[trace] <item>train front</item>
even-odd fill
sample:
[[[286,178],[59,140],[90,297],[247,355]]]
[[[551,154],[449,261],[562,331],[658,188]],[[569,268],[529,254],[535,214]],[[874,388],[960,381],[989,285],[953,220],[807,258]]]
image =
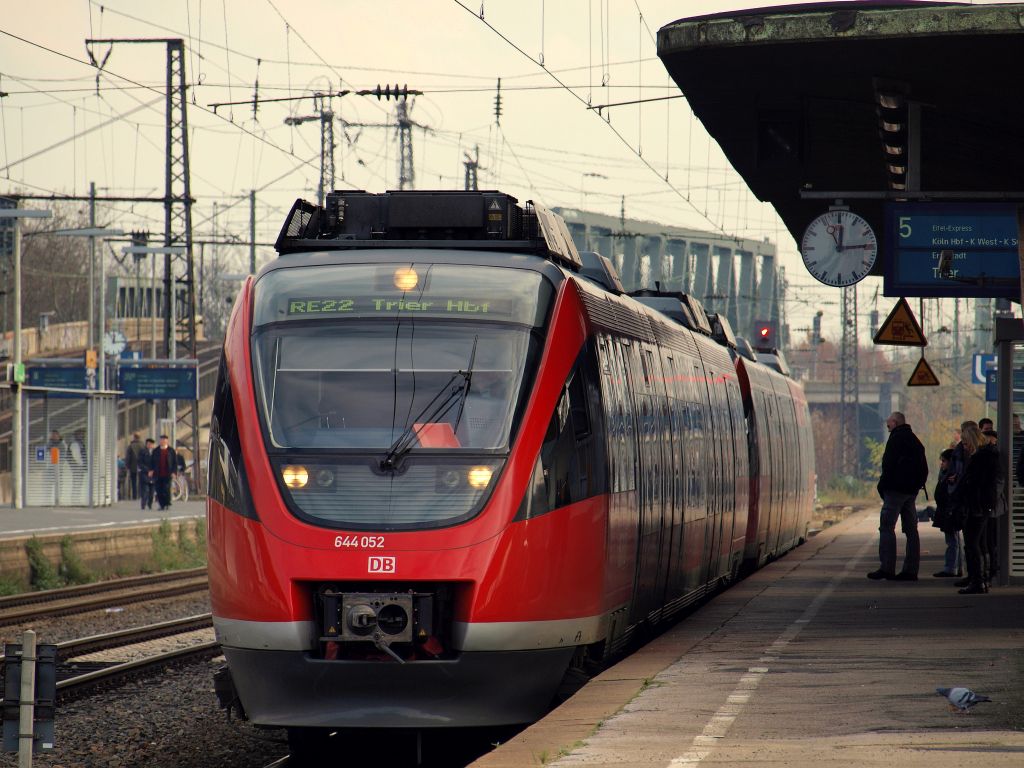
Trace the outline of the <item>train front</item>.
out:
[[[255,723],[291,727],[429,727],[493,725],[532,721],[546,708],[581,635],[558,601],[544,597],[544,587],[556,585],[559,542],[548,542],[550,560],[525,570],[528,536],[520,515],[547,419],[540,416],[539,429],[524,427],[560,272],[544,259],[526,255],[385,248],[284,255],[248,284],[236,304],[228,333],[211,430],[209,565],[214,622],[240,703]],[[599,576],[582,568],[576,579]]]

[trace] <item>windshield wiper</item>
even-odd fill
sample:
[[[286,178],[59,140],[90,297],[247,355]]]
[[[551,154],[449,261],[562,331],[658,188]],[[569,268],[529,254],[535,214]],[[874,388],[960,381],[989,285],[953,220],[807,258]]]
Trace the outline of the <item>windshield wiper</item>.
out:
[[[466,401],[470,391],[478,340],[478,336],[474,336],[474,340],[466,372],[464,373],[465,383],[460,401],[459,411],[454,424],[453,432],[457,432],[462,417]]]
[[[470,386],[478,338],[475,337],[467,369],[456,371],[419,413],[411,421],[405,429],[393,443],[379,465],[382,471],[394,471],[401,460],[412,448],[414,438],[418,436],[417,424],[433,423],[448,413],[455,404],[455,398],[460,397],[460,412],[455,424],[457,428]],[[445,392],[460,375],[463,379],[462,383],[448,391],[445,397]]]

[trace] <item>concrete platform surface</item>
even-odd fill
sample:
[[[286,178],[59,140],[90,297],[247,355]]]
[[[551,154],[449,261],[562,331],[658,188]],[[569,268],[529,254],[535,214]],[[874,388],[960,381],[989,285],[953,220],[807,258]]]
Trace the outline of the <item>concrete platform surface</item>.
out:
[[[84,531],[123,528],[158,523],[165,519],[175,521],[205,516],[205,498],[173,504],[170,509],[162,512],[155,507],[151,510],[142,510],[138,501],[119,501],[108,507],[82,508],[76,507],[32,507],[16,510],[10,507],[0,507],[0,539],[59,533],[72,533]]]
[[[726,591],[629,658],[600,675],[550,715],[473,764],[477,768],[520,768],[533,765],[679,768],[696,765],[928,767],[1024,765],[1024,586],[996,588],[986,595],[959,595],[951,579],[931,577],[942,568],[943,535],[926,523],[920,526],[923,556],[919,582],[870,581],[864,576],[877,567],[877,509],[865,509],[823,532],[798,549]],[[934,688],[964,686],[993,698],[965,714],[953,714]]]

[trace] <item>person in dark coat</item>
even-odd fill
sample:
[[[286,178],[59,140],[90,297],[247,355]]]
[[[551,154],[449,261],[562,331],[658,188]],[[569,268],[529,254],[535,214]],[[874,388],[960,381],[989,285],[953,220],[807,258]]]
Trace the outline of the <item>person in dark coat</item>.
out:
[[[139,455],[139,477],[140,503],[141,509],[152,509],[154,484],[151,474],[152,462],[152,453],[155,447],[155,441],[151,438],[147,438],[144,447]]]
[[[996,484],[995,502],[987,520],[985,536],[985,548],[987,552],[987,560],[985,566],[985,571],[989,585],[994,581],[1000,570],[1000,519],[1006,512],[1008,504],[1006,496],[1006,485],[1003,475],[1003,464],[998,447],[998,434],[994,429],[982,430],[998,460],[999,472]]]
[[[965,582],[957,582],[962,588],[960,594],[979,594],[988,592],[987,553],[987,534],[988,519],[993,516],[999,498],[1001,473],[998,453],[981,430],[972,425],[963,430],[963,441],[969,459],[962,479],[953,498],[966,509],[964,529],[964,540],[967,575]]]
[[[872,580],[886,579],[904,581],[917,581],[920,562],[920,541],[917,525],[916,495],[927,480],[928,468],[923,445],[906,422],[904,413],[894,411],[885,422],[890,433],[882,459],[882,469],[877,488],[883,503],[880,514],[879,569],[866,574]],[[896,574],[897,542],[894,525],[899,518],[906,538],[906,547],[902,571]]]
[[[135,432],[126,450],[125,459],[125,464],[129,486],[129,499],[135,499],[139,498],[139,475],[141,470],[139,464],[139,457],[144,448],[139,432]]]
[[[943,570],[935,573],[934,577],[961,577],[962,573],[963,550],[958,516],[955,512],[950,490],[952,469],[953,449],[946,449],[940,453],[940,472],[934,491],[936,510],[933,525],[941,530],[945,537],[946,546]]]
[[[176,453],[169,443],[168,435],[161,435],[159,445],[153,450],[150,462],[150,476],[152,477],[160,510],[165,510],[171,507],[171,493],[170,489],[171,483],[178,471],[178,458]]]

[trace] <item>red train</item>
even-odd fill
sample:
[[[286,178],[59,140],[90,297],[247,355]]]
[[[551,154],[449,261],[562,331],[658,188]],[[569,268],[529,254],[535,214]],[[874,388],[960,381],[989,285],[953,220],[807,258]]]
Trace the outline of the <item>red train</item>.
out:
[[[813,494],[813,452],[808,411],[799,386],[737,345],[723,320],[713,328],[699,303],[681,295],[624,295],[608,260],[593,254],[578,254],[560,218],[499,193],[331,193],[322,209],[298,200],[276,244],[281,255],[244,286],[234,308],[226,336],[211,428],[208,514],[210,587],[215,626],[231,672],[217,679],[222,702],[240,704],[253,722],[293,729],[356,727],[426,728],[524,723],[541,716],[568,668],[601,661],[621,650],[638,630],[666,621],[706,594],[796,545],[806,535]]]

